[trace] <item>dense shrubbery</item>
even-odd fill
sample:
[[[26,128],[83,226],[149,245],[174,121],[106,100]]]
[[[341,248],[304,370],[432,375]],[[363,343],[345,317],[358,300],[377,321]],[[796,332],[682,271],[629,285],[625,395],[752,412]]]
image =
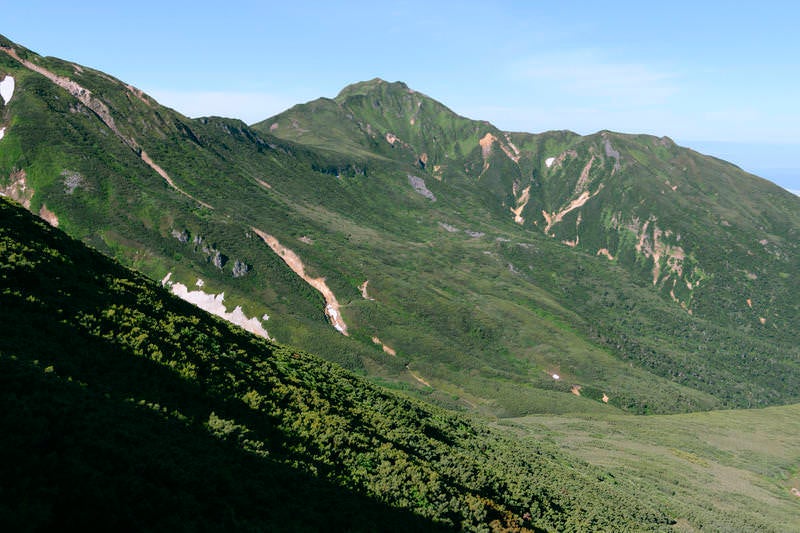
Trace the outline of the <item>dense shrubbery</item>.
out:
[[[153,284],[50,228],[25,211],[4,201],[0,202],[0,320],[6,332],[0,337],[2,453],[0,491],[4,496],[0,520],[13,528],[45,528],[67,523],[108,527],[174,529],[385,529],[451,527],[471,529],[528,527],[561,530],[612,529],[657,529],[670,523],[666,515],[636,500],[628,486],[545,445],[515,443],[470,420],[385,391],[319,358],[260,340],[200,312]]]

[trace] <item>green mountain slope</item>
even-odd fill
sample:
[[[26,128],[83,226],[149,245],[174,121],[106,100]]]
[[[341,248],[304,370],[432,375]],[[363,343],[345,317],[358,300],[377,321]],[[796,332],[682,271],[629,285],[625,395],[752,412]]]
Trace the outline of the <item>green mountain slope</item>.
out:
[[[193,530],[363,530],[523,528],[527,530],[659,530],[672,521],[656,507],[637,501],[634,486],[563,454],[557,446],[515,442],[468,419],[386,391],[316,357],[260,340],[167,294],[160,286],[95,252],[5,200],[0,200],[0,403],[0,457],[0,525],[9,530],[37,530],[58,527]]]
[[[739,532],[794,531],[799,530],[798,496],[800,489],[800,457],[795,438],[800,429],[800,405],[758,409],[641,417],[621,416],[595,417],[580,416],[566,417],[539,415],[503,421],[502,425],[519,438],[546,439],[593,464],[602,466],[613,476],[637,480],[640,500],[664,505],[676,519],[676,529],[688,531],[706,530]]]
[[[187,119],[126,84],[89,68],[37,55],[3,39],[0,48],[0,74],[15,77],[15,94],[0,110],[0,189],[79,238],[154,279],[168,278],[173,290],[223,296],[229,313],[238,305],[275,339],[313,352],[381,382],[447,406],[512,417],[535,412],[675,412],[731,406],[760,406],[799,400],[800,353],[793,339],[800,305],[792,284],[797,272],[798,198],[729,165],[673,145],[669,140],[605,132],[584,138],[568,132],[504,133],[489,124],[457,116],[441,104],[404,86],[375,80],[346,88],[338,97],[304,104],[252,127],[223,118]],[[332,311],[346,327],[347,337],[333,328]]]

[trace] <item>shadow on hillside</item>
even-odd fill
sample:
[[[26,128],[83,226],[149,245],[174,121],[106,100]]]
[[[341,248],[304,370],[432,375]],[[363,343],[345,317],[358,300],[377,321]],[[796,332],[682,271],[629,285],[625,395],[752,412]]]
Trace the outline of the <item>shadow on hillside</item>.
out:
[[[154,410],[95,391],[91,385],[67,379],[22,359],[38,355],[30,352],[15,359],[0,354],[0,427],[5,438],[0,439],[0,522],[5,530],[52,530],[66,527],[111,530],[316,530],[339,531],[444,530],[418,516],[395,509],[275,461],[244,452],[234,444],[216,439],[200,425],[189,425]]]

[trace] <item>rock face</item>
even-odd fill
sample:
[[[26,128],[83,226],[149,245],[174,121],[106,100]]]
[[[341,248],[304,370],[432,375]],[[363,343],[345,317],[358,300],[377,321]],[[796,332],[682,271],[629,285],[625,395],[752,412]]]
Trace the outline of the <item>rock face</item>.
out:
[[[424,179],[410,174],[407,176],[410,185],[412,186],[417,193],[429,199],[434,202],[436,201],[436,196],[427,188]]]
[[[171,233],[172,236],[182,243],[188,243],[190,236],[189,232],[185,228],[182,232],[176,229],[173,229]]]
[[[232,271],[233,278],[237,278],[245,276],[251,269],[252,267],[239,259],[235,259]]]

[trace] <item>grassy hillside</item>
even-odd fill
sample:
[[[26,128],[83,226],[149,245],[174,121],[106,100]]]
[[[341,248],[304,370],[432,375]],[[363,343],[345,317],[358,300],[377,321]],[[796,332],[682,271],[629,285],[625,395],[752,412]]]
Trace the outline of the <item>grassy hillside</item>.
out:
[[[248,317],[271,317],[262,324],[275,339],[315,353],[375,380],[445,406],[504,416],[544,412],[675,412],[788,403],[800,400],[800,353],[794,338],[800,305],[792,283],[798,272],[798,198],[727,164],[677,147],[670,140],[605,132],[584,138],[568,132],[504,133],[489,124],[457,116],[441,104],[402,85],[373,80],[346,88],[338,97],[301,105],[251,128],[239,121],[221,118],[187,119],[126,84],[92,69],[37,55],[2,39],[0,73],[15,76],[16,93],[0,113],[6,132],[0,143],[0,188],[35,212],[56,220],[65,231],[154,279],[170,278],[188,287],[224,295],[229,310],[240,304]],[[350,336],[339,335],[326,318],[324,296],[301,278],[255,232],[268,233],[302,260],[307,277],[322,278],[338,301]]]
[[[672,520],[657,508],[636,499],[631,485],[561,453],[556,445],[516,442],[469,419],[381,389],[317,357],[266,342],[218,320],[169,295],[161,287],[64,235],[20,208],[0,200],[0,366],[0,424],[3,434],[0,467],[0,521],[6,530],[46,529],[66,524],[129,529],[266,529],[359,530],[521,527],[534,530],[661,529]]]
[[[502,426],[519,437],[558,443],[562,449],[608,471],[612,475],[625,478],[638,484],[640,500],[665,506],[676,519],[676,529],[688,531],[704,530],[719,531],[794,531],[800,529],[800,499],[794,491],[800,490],[800,455],[795,438],[800,432],[800,406],[794,405],[755,410],[730,411],[647,417],[614,416],[598,417],[576,416],[571,417],[533,416],[501,422]]]

